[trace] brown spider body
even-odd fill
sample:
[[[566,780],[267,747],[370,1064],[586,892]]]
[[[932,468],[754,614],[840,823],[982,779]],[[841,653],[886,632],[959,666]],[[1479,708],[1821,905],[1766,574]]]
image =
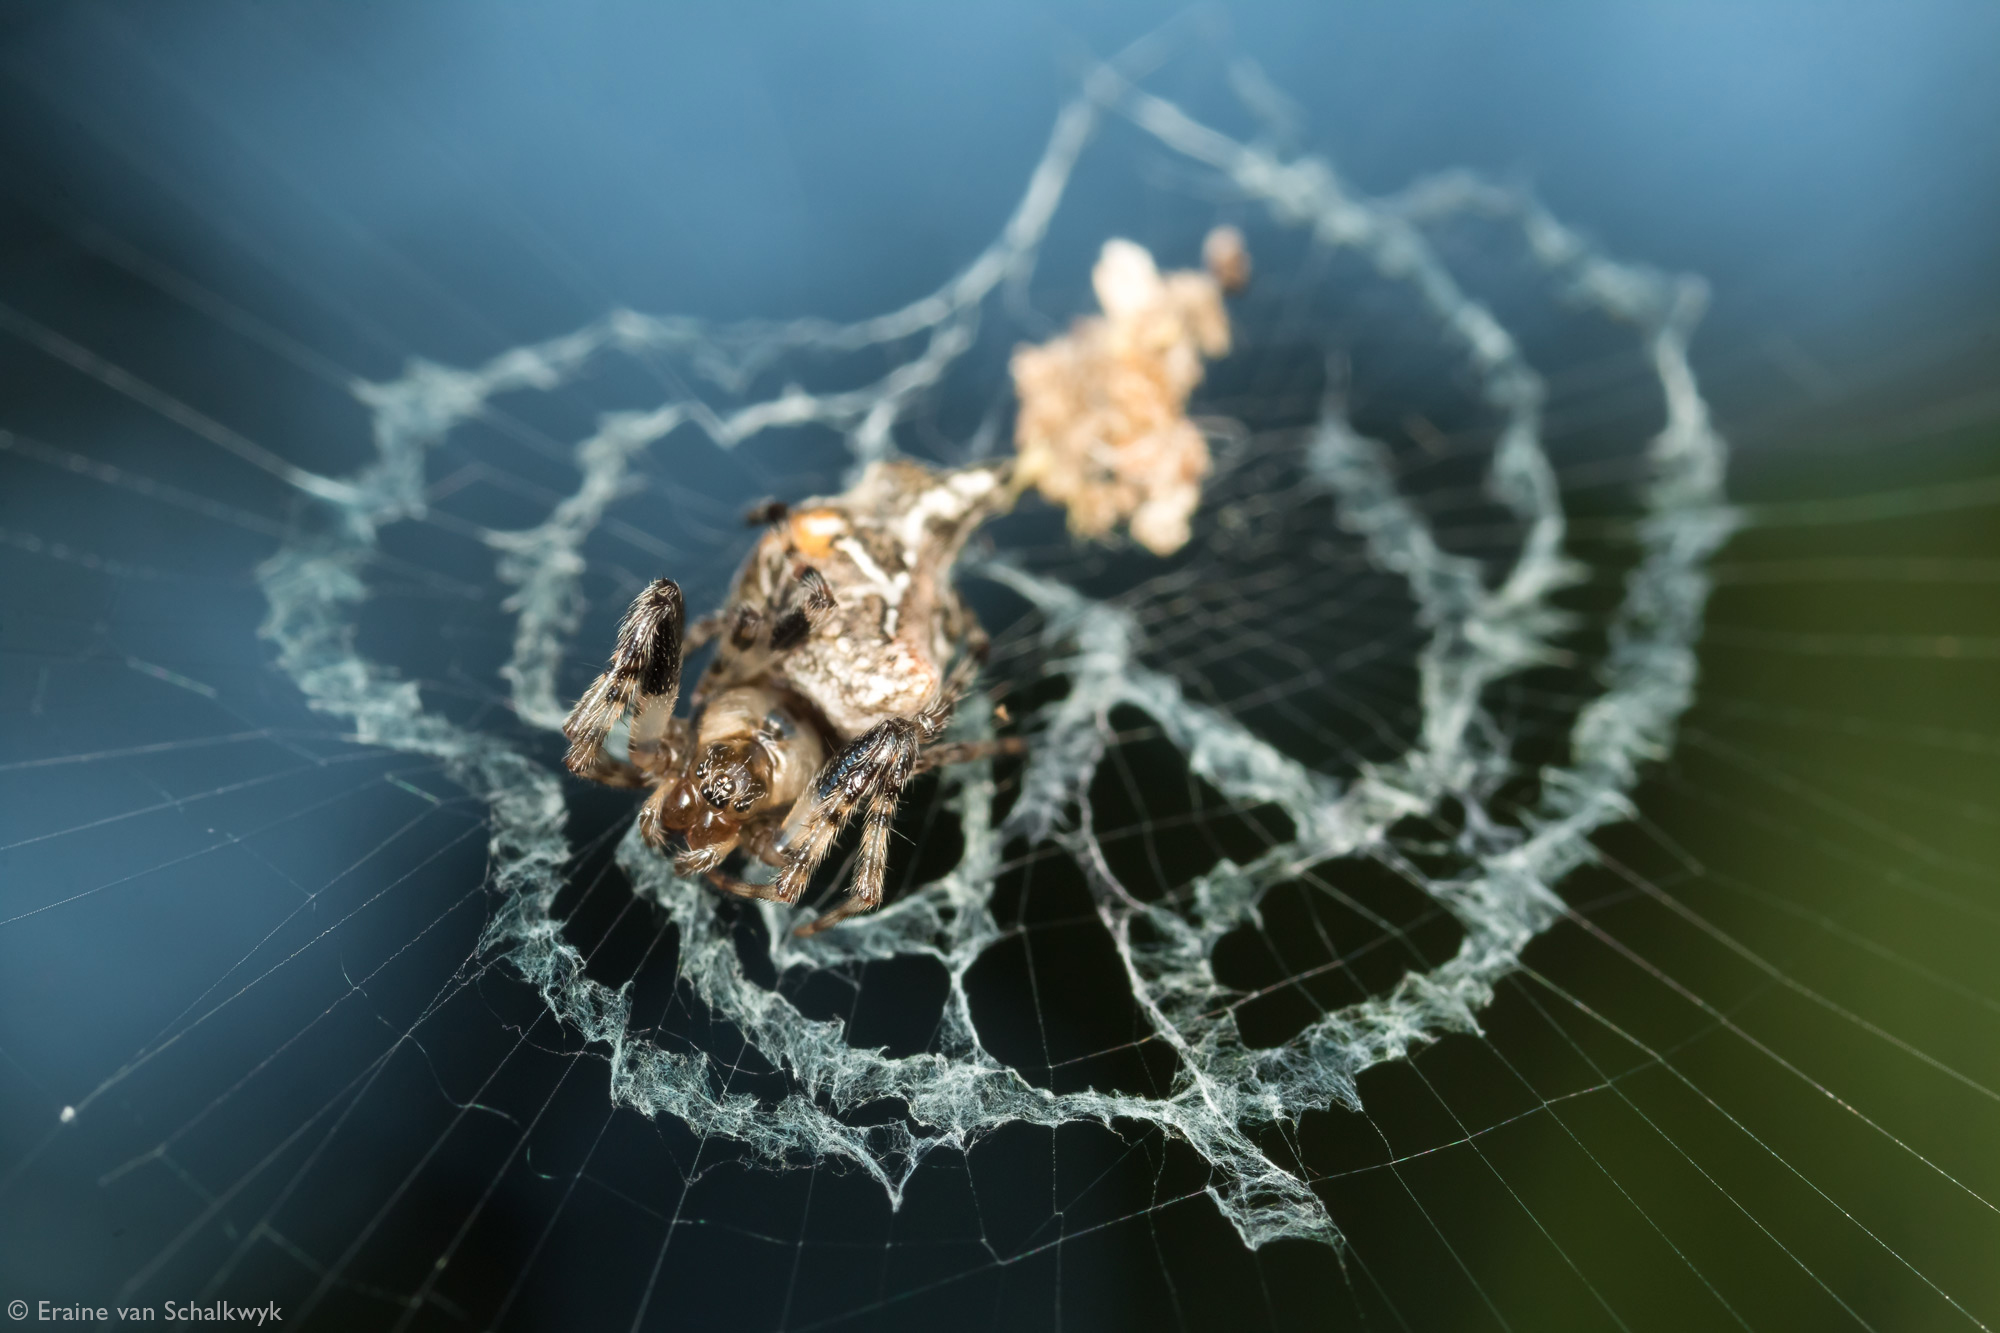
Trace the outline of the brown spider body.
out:
[[[769,678],[781,682],[820,715],[839,739],[851,739],[889,717],[916,713],[942,688],[948,666],[975,628],[949,577],[966,538],[1009,501],[1004,480],[996,468],[978,467],[940,473],[915,462],[891,461],[871,465],[854,488],[839,497],[807,501],[774,522],[748,558],[729,597],[731,608],[779,606],[805,566],[819,571],[834,602],[803,640],[773,663],[755,641],[747,651],[727,640],[695,690],[695,705],[718,690]]]
[[[880,904],[890,822],[904,783],[920,769],[1000,747],[928,747],[940,737],[984,650],[984,636],[952,586],[951,571],[969,535],[1014,499],[1005,467],[979,466],[943,472],[900,460],[874,463],[850,491],[789,509],[769,505],[754,516],[769,525],[735,579],[726,607],[682,632],[680,589],[664,578],[642,592],[625,619],[610,669],[584,694],[565,724],[573,772],[614,785],[654,787],[640,815],[641,834],[664,851],[676,833],[687,845],[675,858],[682,873],[704,873],[730,893],[795,903],[844,822],[866,808],[866,826],[849,899],[804,929],[815,930]],[[689,716],[673,716],[681,656],[714,637],[720,647],[691,694]],[[771,885],[752,884],[716,873],[738,849],[780,869]],[[606,752],[614,724],[629,715],[626,760]]]

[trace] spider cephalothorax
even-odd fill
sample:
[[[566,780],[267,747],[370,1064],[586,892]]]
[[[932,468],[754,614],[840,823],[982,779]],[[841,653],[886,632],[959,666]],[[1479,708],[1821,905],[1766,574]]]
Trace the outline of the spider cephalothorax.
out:
[[[847,820],[862,813],[866,823],[849,898],[801,930],[805,934],[880,905],[892,816],[905,784],[916,772],[998,747],[936,745],[983,656],[985,638],[955,593],[950,572],[968,535],[1014,499],[1004,467],[981,466],[941,472],[907,460],[872,464],[852,490],[796,507],[764,505],[752,517],[767,529],[737,576],[724,609],[684,629],[681,591],[671,580],[659,579],[640,594],[625,617],[610,667],[583,695],[565,723],[572,771],[610,785],[654,787],[640,814],[641,835],[662,851],[681,840],[676,866],[741,896],[796,902]],[[692,693],[687,717],[674,716],[682,656],[716,638],[720,647]],[[779,869],[771,884],[754,884],[719,873],[727,856],[739,850]],[[629,721],[624,760],[605,749],[621,716]]]

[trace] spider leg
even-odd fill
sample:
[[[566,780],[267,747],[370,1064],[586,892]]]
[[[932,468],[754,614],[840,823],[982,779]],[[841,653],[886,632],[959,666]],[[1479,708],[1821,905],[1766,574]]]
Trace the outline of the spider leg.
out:
[[[848,897],[815,919],[796,928],[793,935],[804,938],[816,934],[850,917],[870,912],[879,907],[883,898],[890,838],[894,814],[900,795],[900,788],[892,789],[885,783],[877,787],[867,808],[863,835]]]
[[[958,704],[977,677],[981,662],[974,653],[961,656],[939,688],[936,698],[914,716],[922,742],[927,745],[943,734]]]
[[[800,594],[797,601],[779,614],[770,630],[770,645],[775,652],[787,652],[805,641],[813,630],[837,604],[825,579],[816,568],[805,566],[797,572],[795,585]]]
[[[754,646],[761,631],[765,617],[759,609],[747,604],[739,604],[728,623],[731,646],[740,651],[746,651]]]
[[[696,652],[719,634],[725,623],[724,617],[718,612],[703,616],[687,626],[683,637],[681,650],[683,658]]]
[[[574,764],[570,764],[571,769],[580,775],[603,785],[617,788],[644,788],[655,782],[653,776],[639,766],[628,761],[619,760],[608,754],[601,752],[588,772],[576,769]]]
[[[887,849],[888,821],[912,772],[920,745],[919,724],[911,718],[895,717],[878,724],[835,754],[821,770],[814,788],[807,796],[812,803],[793,815],[784,834],[783,864],[773,886],[777,901],[796,903],[841,829],[866,803],[870,809],[870,828],[855,875],[853,895],[879,904]],[[883,823],[879,830],[874,827],[879,811]]]
[[[913,775],[934,769],[994,756],[1021,754],[1026,750],[1026,741],[1020,737],[1002,737],[985,740],[969,741],[934,746],[922,751],[915,764]]]
[[[818,917],[794,930],[800,938],[816,934],[851,917],[876,910],[883,900],[890,838],[894,814],[908,779],[931,769],[993,755],[1019,753],[1026,748],[1022,737],[1008,737],[935,746],[918,751],[900,775],[886,774],[877,782],[865,816],[866,820],[848,898]],[[941,731],[945,721],[939,720],[937,729]],[[943,719],[949,720],[948,706]]]
[[[768,499],[752,506],[745,511],[743,520],[746,527],[757,527],[772,526],[785,520],[789,516],[790,508],[786,502],[776,499]]]
[[[916,715],[885,719],[840,750],[822,768],[806,803],[790,817],[782,834],[782,864],[770,896],[777,901],[795,904],[846,822],[866,806],[866,822],[848,899],[794,932],[806,936],[881,905],[894,812],[907,783],[919,769],[924,748],[943,733],[958,702],[978,674],[977,658],[964,656],[939,688],[936,698]],[[940,748],[939,764],[1019,747],[1018,738]]]
[[[679,587],[669,579],[659,579],[642,591],[625,614],[609,667],[585,692],[566,719],[562,730],[571,743],[565,763],[577,775],[615,785],[636,785],[625,769],[638,769],[609,757],[603,745],[615,723],[631,709],[635,717],[657,707],[671,711],[678,692],[682,652],[683,601]]]
[[[708,883],[715,888],[733,896],[753,900],[776,900],[778,896],[773,886],[766,884],[756,884],[715,871],[709,871],[705,877]]]

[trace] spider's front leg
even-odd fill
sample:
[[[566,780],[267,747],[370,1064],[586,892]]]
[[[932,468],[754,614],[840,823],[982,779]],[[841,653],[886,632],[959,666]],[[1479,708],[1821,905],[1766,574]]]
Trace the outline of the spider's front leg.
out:
[[[795,904],[831,847],[840,829],[858,812],[866,808],[864,832],[848,899],[794,933],[803,936],[813,934],[849,917],[876,909],[882,901],[889,841],[894,813],[903,789],[915,769],[923,728],[917,719],[896,717],[878,724],[838,752],[821,771],[813,791],[780,836],[784,861],[769,897]]]
[[[817,569],[807,566],[798,570],[792,590],[797,596],[786,598],[789,604],[772,623],[770,643],[773,650],[780,653],[789,651],[805,641],[814,629],[837,604],[824,577]]]
[[[914,772],[919,774],[936,769],[993,757],[1014,756],[1024,753],[1027,747],[1024,738],[1011,736],[938,745],[926,749],[920,754]]]
[[[622,622],[609,668],[584,693],[566,719],[562,730],[570,742],[565,764],[577,775],[614,786],[644,786],[651,778],[639,765],[614,759],[603,747],[613,726],[630,710],[635,733],[650,719],[655,725],[644,730],[663,735],[678,693],[682,656],[683,599],[678,585],[664,577],[651,584],[635,599]]]

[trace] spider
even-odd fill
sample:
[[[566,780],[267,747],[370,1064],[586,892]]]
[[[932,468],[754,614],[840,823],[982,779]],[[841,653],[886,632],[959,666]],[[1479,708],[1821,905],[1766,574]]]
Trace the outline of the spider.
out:
[[[907,782],[929,768],[1020,748],[1018,739],[937,745],[985,655],[987,639],[952,587],[950,572],[968,536],[1015,499],[1009,465],[980,465],[942,472],[909,460],[874,462],[848,492],[792,508],[773,501],[747,516],[766,530],[735,579],[724,609],[683,628],[684,603],[677,583],[662,577],[639,594],[623,619],[609,667],[584,693],[564,723],[570,771],[605,785],[654,788],[639,813],[639,832],[653,848],[668,853],[672,834],[683,842],[675,867],[738,896],[796,904],[844,824],[860,812],[865,826],[848,898],[795,932],[806,936],[881,905],[892,817]],[[719,636],[721,645],[692,693],[688,717],[673,715],[683,657]],[[724,861],[738,850],[778,869],[771,884],[756,884],[720,873]],[[612,729],[628,718],[626,759],[606,751]]]

